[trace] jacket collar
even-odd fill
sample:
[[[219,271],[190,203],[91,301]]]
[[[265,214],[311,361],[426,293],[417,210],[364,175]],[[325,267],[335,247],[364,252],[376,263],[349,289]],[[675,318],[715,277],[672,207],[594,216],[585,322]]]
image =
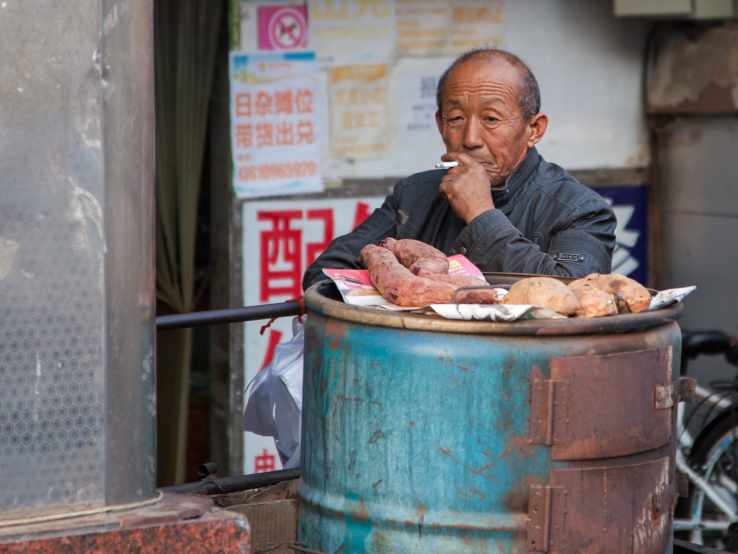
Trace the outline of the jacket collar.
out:
[[[506,211],[510,209],[512,205],[511,202],[517,199],[524,191],[539,165],[541,160],[536,148],[532,146],[529,150],[524,159],[506,180],[505,188],[501,189],[492,189],[493,202],[496,208]]]

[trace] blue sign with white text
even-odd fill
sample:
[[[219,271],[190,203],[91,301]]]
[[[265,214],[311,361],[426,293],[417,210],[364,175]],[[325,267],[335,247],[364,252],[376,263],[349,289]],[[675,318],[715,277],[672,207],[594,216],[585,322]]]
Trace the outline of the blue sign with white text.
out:
[[[592,188],[610,204],[617,218],[616,239],[616,246],[613,254],[612,273],[621,273],[646,286],[648,275],[648,187],[644,185],[635,187],[620,187]]]

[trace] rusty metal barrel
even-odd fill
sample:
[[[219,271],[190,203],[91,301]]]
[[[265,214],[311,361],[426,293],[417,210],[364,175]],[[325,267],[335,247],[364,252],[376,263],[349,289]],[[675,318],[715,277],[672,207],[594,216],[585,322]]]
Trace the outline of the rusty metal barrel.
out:
[[[562,320],[527,320],[514,323],[445,320],[440,318],[345,305],[330,281],[311,286],[304,297],[307,307],[302,440],[302,477],[299,483],[299,538],[311,549],[331,553],[436,553],[549,552],[665,553],[669,548],[672,528],[671,509],[676,497],[674,462],[674,415],[681,388],[678,370],[681,336],[677,321],[682,304],[647,313]],[[511,277],[487,277],[499,283]]]

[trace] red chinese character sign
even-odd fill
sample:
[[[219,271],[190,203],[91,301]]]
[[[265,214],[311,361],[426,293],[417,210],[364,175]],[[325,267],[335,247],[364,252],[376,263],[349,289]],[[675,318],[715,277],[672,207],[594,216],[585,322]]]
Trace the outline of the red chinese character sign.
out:
[[[334,238],[347,233],[360,224],[383,202],[383,198],[354,198],[350,199],[324,199],[292,201],[254,201],[245,203],[243,210],[243,305],[252,305],[281,302],[302,295],[302,278],[305,270],[325,249]],[[245,324],[245,383],[249,383],[265,365],[271,361],[275,345],[292,338],[291,318],[280,318],[261,336],[259,330],[265,322],[249,322]],[[244,472],[248,474],[282,467],[272,438],[244,433]]]
[[[238,198],[248,198],[321,191],[322,187],[319,168],[319,150],[314,96],[317,68],[313,52],[291,52],[287,53],[263,53],[251,54],[231,53],[231,136],[234,172],[233,181]]]

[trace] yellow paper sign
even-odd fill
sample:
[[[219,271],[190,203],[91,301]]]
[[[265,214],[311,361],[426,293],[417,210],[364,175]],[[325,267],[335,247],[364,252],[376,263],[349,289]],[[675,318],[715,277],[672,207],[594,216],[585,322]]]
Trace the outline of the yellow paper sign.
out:
[[[330,97],[331,101],[331,147],[334,156],[365,160],[378,158],[387,150],[388,144],[387,111],[387,64],[364,65],[336,67],[331,69]]]
[[[503,43],[505,34],[505,0],[395,0],[396,11],[396,50],[398,54],[411,55],[455,55],[466,49],[489,43]]]

